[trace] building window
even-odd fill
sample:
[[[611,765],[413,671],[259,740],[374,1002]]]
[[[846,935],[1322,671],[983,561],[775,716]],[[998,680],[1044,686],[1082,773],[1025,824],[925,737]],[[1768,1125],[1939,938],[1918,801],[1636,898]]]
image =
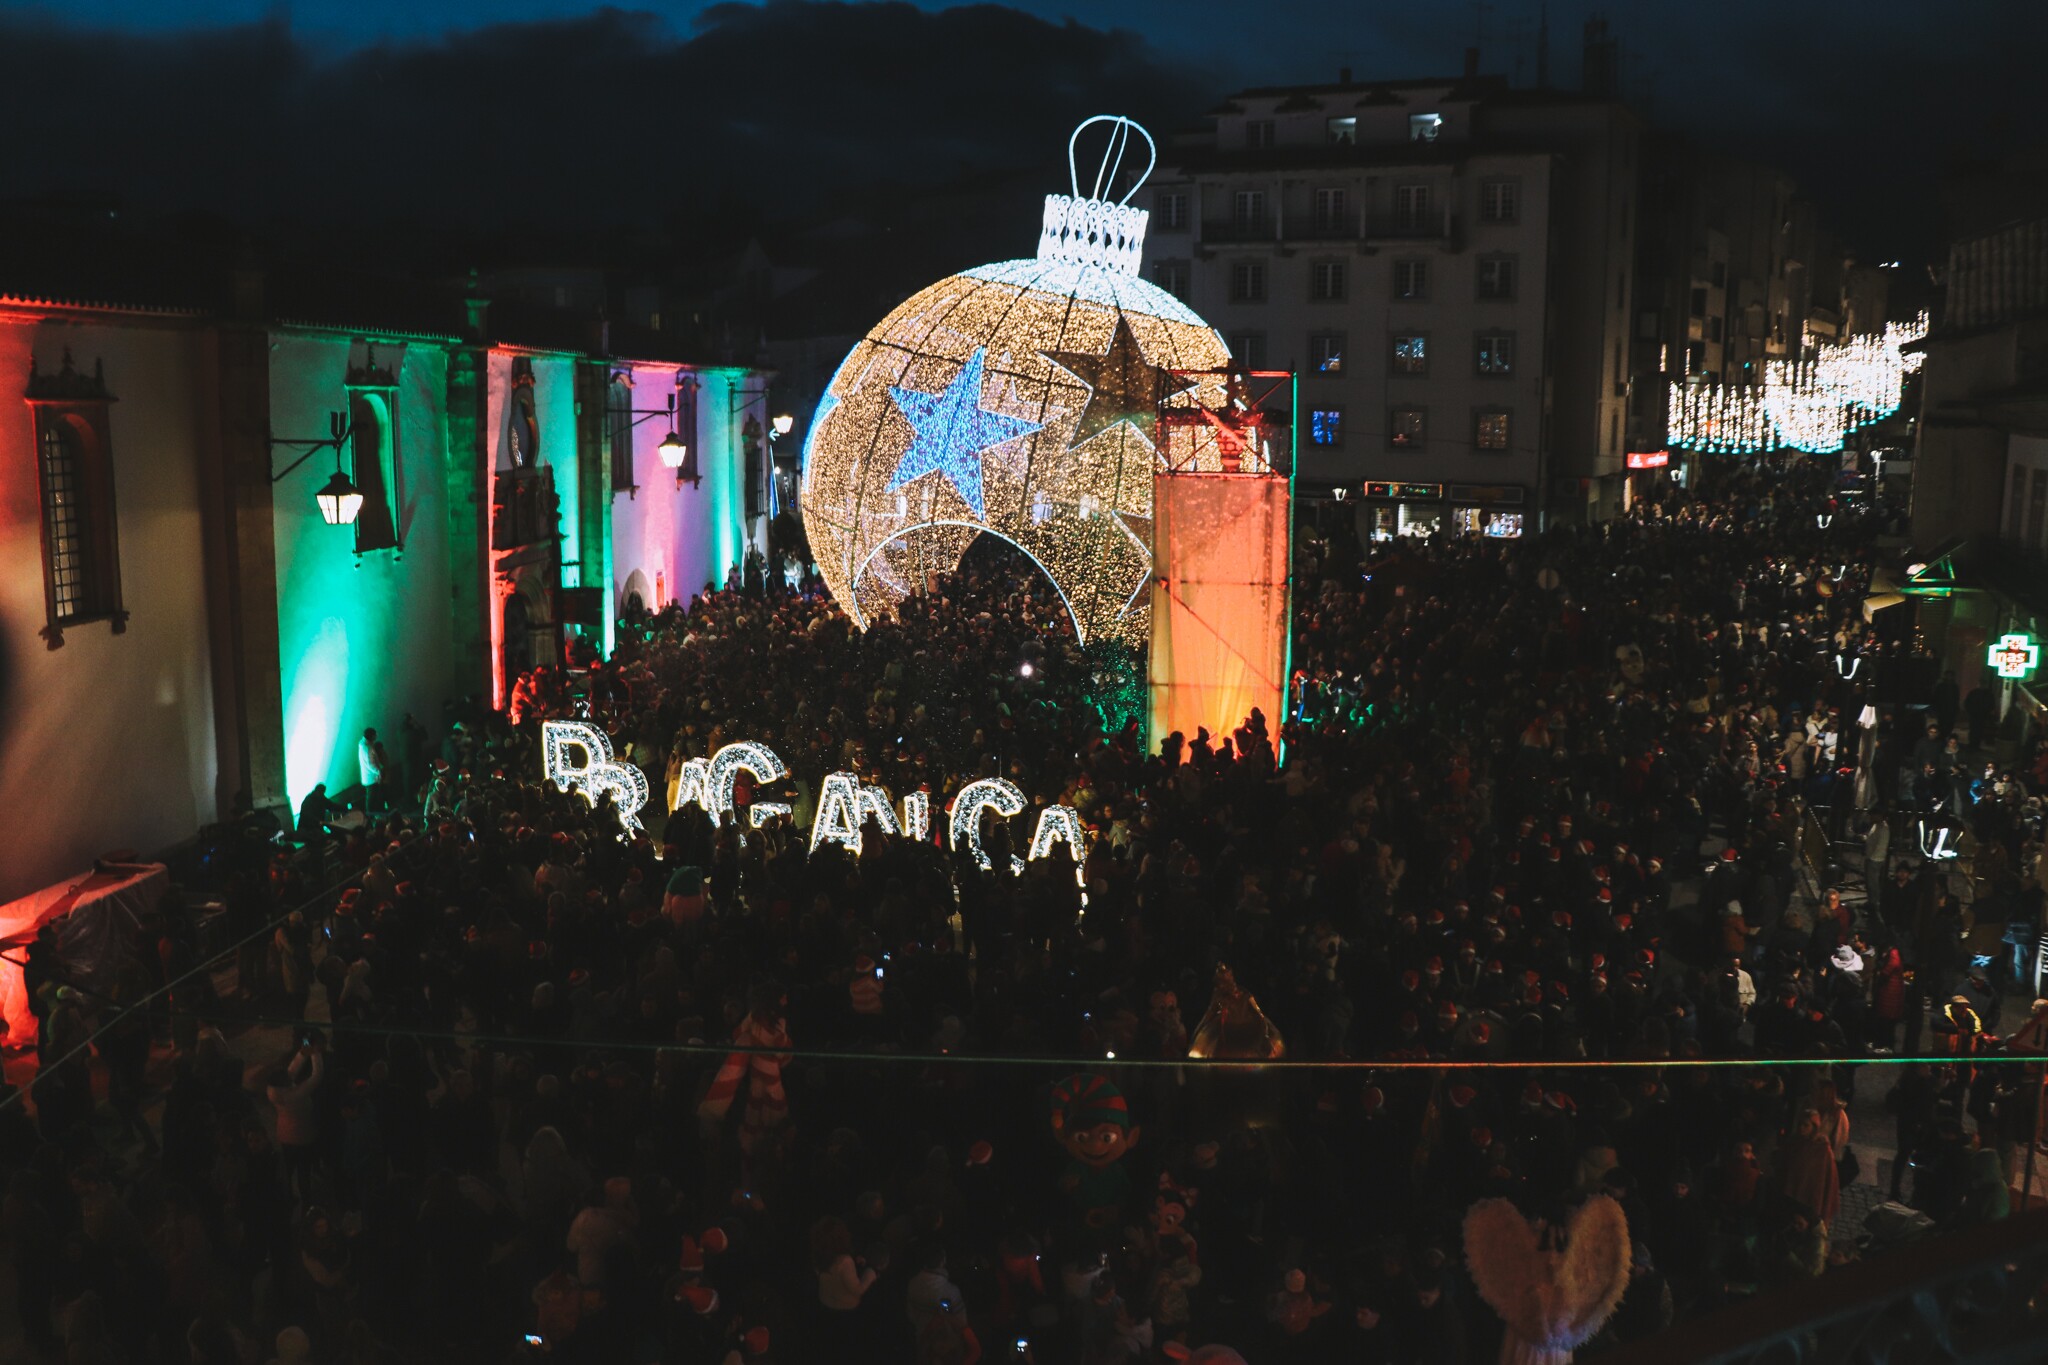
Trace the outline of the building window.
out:
[[[1425,142],[1432,142],[1438,139],[1444,119],[1440,113],[1423,113],[1408,116],[1410,141]]]
[[[1165,191],[1156,195],[1156,210],[1160,228],[1166,230],[1180,230],[1188,226],[1188,195],[1183,191]]]
[[[1228,342],[1232,358],[1241,369],[1252,370],[1264,369],[1265,364],[1265,334],[1257,330],[1231,334]]]
[[[1707,324],[1708,340],[1715,343],[1723,341],[1723,319],[1719,316],[1715,316],[1708,319]]]
[[[1515,297],[1517,280],[1517,259],[1512,256],[1487,256],[1478,260],[1478,297],[1483,300],[1507,300]]]
[[[1420,259],[1396,260],[1393,267],[1394,296],[1399,299],[1418,300],[1427,297],[1428,263]]]
[[[46,424],[41,431],[41,492],[49,590],[54,617],[59,625],[73,624],[98,615],[99,577],[93,555],[93,501],[88,490],[81,436],[63,419]]]
[[[1345,347],[1345,335],[1340,332],[1320,332],[1309,335],[1308,350],[1311,367],[1315,373],[1333,375],[1342,373]]]
[[[1342,408],[1316,408],[1311,412],[1310,435],[1312,444],[1321,447],[1334,447],[1341,444],[1342,422]]]
[[[1340,301],[1344,298],[1345,286],[1344,262],[1340,260],[1315,261],[1311,265],[1311,300],[1321,302]]]
[[[2023,520],[2027,487],[2028,469],[2024,466],[2015,465],[2012,469],[2011,488],[2008,500],[2007,523],[2007,537],[2017,542],[2022,538]]]
[[[1186,261],[1174,260],[1161,260],[1154,265],[1154,281],[1161,289],[1177,298],[1185,300],[1188,294],[1189,278],[1189,265]]]
[[[109,619],[116,634],[124,630],[127,616],[122,607],[114,480],[107,410],[113,401],[98,365],[90,377],[75,372],[68,350],[58,374],[43,375],[32,362],[26,397],[32,412],[37,455],[46,622],[41,634],[50,650],[62,647],[65,627]]]
[[[1477,373],[1482,376],[1494,377],[1512,375],[1514,360],[1514,334],[1505,332],[1483,332],[1476,335],[1475,360]]]
[[[1510,448],[1511,415],[1507,410],[1495,409],[1480,409],[1475,412],[1474,447],[1482,451],[1504,452]]]
[[[2038,469],[2033,470],[2026,539],[2028,547],[2038,548],[2041,543],[2044,524],[2044,518],[2048,518],[2048,470]]]
[[[1393,371],[1397,374],[1414,375],[1423,375],[1427,373],[1427,338],[1425,334],[1415,333],[1395,334],[1392,339],[1391,358]]]
[[[1419,450],[1426,444],[1427,426],[1427,409],[1416,407],[1393,408],[1390,414],[1389,443],[1392,448],[1403,451]]]
[[[1324,187],[1314,190],[1314,225],[1319,234],[1328,235],[1342,231],[1345,225],[1347,196],[1344,187]]]
[[[1263,120],[1248,120],[1245,126],[1247,147],[1253,150],[1263,150],[1272,148],[1274,144],[1275,125],[1271,119]]]
[[[1264,224],[1266,217],[1265,209],[1266,197],[1264,190],[1241,190],[1235,192],[1233,198],[1234,223],[1241,229],[1258,227]]]
[[[1266,288],[1266,271],[1264,263],[1253,261],[1240,261],[1232,263],[1230,295],[1232,302],[1259,302],[1265,300]]]
[[[1517,222],[1519,213],[1519,183],[1513,180],[1495,179],[1482,182],[1480,200],[1482,222],[1504,224]]]
[[[1416,231],[1426,226],[1429,218],[1430,200],[1429,186],[1425,184],[1406,184],[1395,187],[1395,215],[1397,227],[1403,231]]]
[[[1717,288],[1725,288],[1726,278],[1726,263],[1718,261],[1712,263],[1710,275],[1712,285]]]
[[[610,449],[610,465],[613,492],[624,491],[634,492],[637,488],[634,464],[632,403],[633,391],[630,373],[619,370],[612,375],[607,391],[607,418]]]
[[[1694,286],[1690,292],[1690,315],[1697,318],[1705,316],[1707,303],[1707,291],[1705,286]]]
[[[359,554],[398,546],[388,406],[391,390],[352,389],[349,394],[350,441],[353,477],[363,499],[354,524],[355,548]]]
[[[1356,141],[1356,128],[1357,120],[1355,116],[1330,117],[1327,122],[1329,138],[1333,144],[1354,145]]]

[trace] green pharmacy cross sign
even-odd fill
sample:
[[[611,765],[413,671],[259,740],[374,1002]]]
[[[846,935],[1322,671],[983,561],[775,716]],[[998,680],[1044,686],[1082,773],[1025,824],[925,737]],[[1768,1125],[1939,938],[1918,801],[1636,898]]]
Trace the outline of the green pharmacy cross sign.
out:
[[[1987,649],[1987,662],[2002,679],[2025,679],[2034,673],[2040,663],[2041,649],[2028,634],[2021,633],[2007,633]]]

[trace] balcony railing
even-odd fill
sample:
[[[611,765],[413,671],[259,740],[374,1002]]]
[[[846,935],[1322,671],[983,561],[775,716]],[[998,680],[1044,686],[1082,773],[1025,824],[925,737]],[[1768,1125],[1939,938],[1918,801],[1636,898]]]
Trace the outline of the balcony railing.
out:
[[[1326,215],[1306,213],[1281,217],[1205,219],[1200,228],[1200,242],[1211,245],[1266,243],[1278,241],[1444,241],[1457,237],[1458,216],[1439,209],[1416,214],[1394,213],[1363,214],[1355,210]]]
[[[1311,241],[1356,240],[1360,234],[1360,215],[1354,211],[1347,210],[1334,213],[1305,215],[1286,219],[1282,234],[1289,239]]]
[[[1368,240],[1445,240],[1457,235],[1458,218],[1453,214],[1436,208],[1416,213],[1397,212],[1373,215],[1364,234]]]
[[[1252,217],[1236,217],[1204,221],[1201,231],[1201,241],[1222,244],[1270,242],[1277,237],[1276,222],[1271,215]]]
[[[1852,1265],[1832,1269],[1809,1283],[1775,1292],[1587,1359],[1603,1365],[1762,1365],[1766,1362],[1841,1362],[1845,1365],[1946,1361],[2022,1362],[2048,1359],[2048,1318],[2036,1299],[2048,1274],[2048,1211],[2037,1210],[1897,1248]]]

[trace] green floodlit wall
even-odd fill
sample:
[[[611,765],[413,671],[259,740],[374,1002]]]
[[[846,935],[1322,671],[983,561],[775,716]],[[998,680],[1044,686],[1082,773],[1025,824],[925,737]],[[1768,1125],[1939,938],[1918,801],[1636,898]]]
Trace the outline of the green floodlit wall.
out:
[[[746,414],[746,403],[757,401],[743,396],[746,385],[744,372],[719,373],[706,387],[707,405],[701,417],[707,434],[706,452],[713,461],[706,471],[705,489],[709,506],[708,530],[711,538],[710,566],[720,587],[726,586],[747,548],[745,536],[745,468],[739,433]]]
[[[322,453],[277,486],[275,502],[279,638],[287,790],[295,808],[320,781],[336,796],[358,785],[356,743],[365,727],[377,727],[395,763],[404,761],[400,725],[408,711],[433,731],[439,724],[442,702],[456,691],[448,615],[451,596],[446,488],[446,355],[434,344],[377,341],[377,363],[398,365],[394,508],[402,549],[356,555],[353,529],[326,525],[312,496],[332,470],[332,457]],[[329,411],[346,408],[351,342],[346,336],[275,335],[271,350],[272,430],[279,436],[325,435]]]

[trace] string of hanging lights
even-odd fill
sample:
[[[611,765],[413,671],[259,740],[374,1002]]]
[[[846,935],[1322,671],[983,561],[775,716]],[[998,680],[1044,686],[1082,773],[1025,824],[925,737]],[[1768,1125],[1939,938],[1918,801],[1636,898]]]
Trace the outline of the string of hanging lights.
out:
[[[1815,453],[1840,451],[1849,433],[1893,414],[1901,404],[1905,376],[1918,371],[1923,356],[1905,349],[1926,335],[1930,319],[1924,311],[1913,322],[1888,324],[1881,334],[1856,336],[1839,342],[1806,335],[1802,358],[1768,360],[1761,382],[1729,383],[1687,380],[1670,385],[1667,408],[1669,444],[1705,453],[1753,453],[1776,448],[1792,448]]]

